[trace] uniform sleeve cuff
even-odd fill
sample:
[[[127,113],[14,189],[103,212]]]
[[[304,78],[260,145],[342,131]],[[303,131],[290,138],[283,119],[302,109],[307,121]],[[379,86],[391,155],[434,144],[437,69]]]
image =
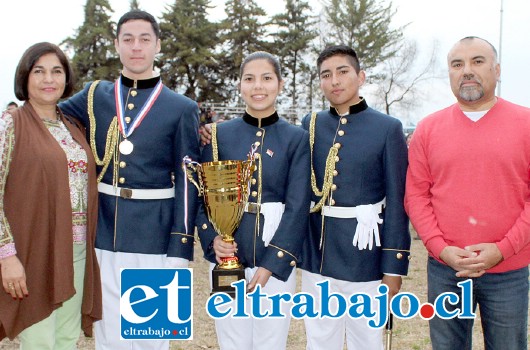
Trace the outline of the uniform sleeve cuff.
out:
[[[176,257],[186,259],[190,261],[194,260],[193,259],[194,243],[194,237],[195,236],[183,233],[173,232],[171,234],[169,245],[167,251],[167,257]]]
[[[273,273],[273,276],[282,281],[286,281],[289,277],[294,267],[296,266],[297,260],[292,254],[276,246],[269,244],[267,253],[262,260],[261,266],[267,269]]]
[[[387,275],[391,275],[406,276],[408,271],[409,262],[411,258],[409,250],[393,249],[385,248],[382,252],[381,263],[381,267],[383,274]]]

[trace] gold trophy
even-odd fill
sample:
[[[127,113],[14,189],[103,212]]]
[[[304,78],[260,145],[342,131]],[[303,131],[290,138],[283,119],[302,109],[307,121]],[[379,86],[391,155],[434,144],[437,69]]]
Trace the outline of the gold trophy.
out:
[[[215,161],[199,164],[188,163],[186,168],[187,178],[199,189],[199,195],[203,195],[207,215],[215,230],[225,242],[233,242],[235,229],[239,226],[249,195],[249,182],[255,169],[255,162],[249,157],[248,161],[234,160]],[[216,265],[212,273],[212,293],[223,292],[235,297],[235,290],[230,284],[245,278],[244,268],[235,255],[234,257],[221,258],[222,263]],[[192,172],[197,172],[199,184],[193,179]]]

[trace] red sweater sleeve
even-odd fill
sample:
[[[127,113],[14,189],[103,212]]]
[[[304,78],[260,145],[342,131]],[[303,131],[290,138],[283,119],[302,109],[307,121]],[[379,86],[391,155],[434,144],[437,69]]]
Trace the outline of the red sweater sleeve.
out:
[[[428,250],[432,256],[438,259],[441,252],[447,245],[443,237],[443,232],[439,229],[436,217],[433,210],[430,191],[433,181],[430,171],[426,151],[425,135],[420,125],[416,130],[410,144],[409,151],[409,163],[406,182],[405,208],[412,224]]]

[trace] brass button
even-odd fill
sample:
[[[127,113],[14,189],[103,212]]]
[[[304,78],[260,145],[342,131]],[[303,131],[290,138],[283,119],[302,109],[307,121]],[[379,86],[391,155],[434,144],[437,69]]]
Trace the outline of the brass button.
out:
[[[186,237],[183,237],[181,240],[182,243],[185,244],[189,241],[188,240]]]
[[[340,157],[339,156],[335,156],[335,162],[339,162],[340,161]]]
[[[343,136],[345,133],[343,130],[339,130],[338,133],[339,136]]]
[[[261,146],[260,145],[260,142],[258,141],[257,141],[253,144],[257,147]]]
[[[262,135],[262,131],[258,131],[257,133],[256,131],[256,136],[259,137],[263,136]]]
[[[340,149],[341,148],[341,144],[339,143],[335,143],[333,147],[337,149]]]
[[[347,119],[345,118],[341,118],[340,122],[342,123],[340,124],[344,124],[343,125],[347,123]]]
[[[130,123],[131,122],[131,118],[129,117],[125,117],[125,121],[126,123]]]
[[[397,253],[396,256],[397,259],[401,260],[403,258],[403,254],[401,253]]]
[[[122,184],[126,183],[125,182],[125,178],[124,177],[120,177],[119,179],[119,183]]]
[[[336,170],[333,171],[333,176],[337,176],[338,175],[338,171]]]
[[[335,205],[335,200],[333,199],[331,199],[330,203],[332,206]]]
[[[257,182],[258,181],[254,178],[252,178],[251,183],[253,185],[255,185]]]
[[[120,161],[119,164],[120,169],[121,168],[125,168],[126,166],[126,162],[124,161]]]
[[[408,258],[409,262],[412,258],[412,256],[409,255]]]
[[[252,191],[251,194],[252,197],[256,197],[258,193],[256,192],[258,191]]]
[[[129,93],[134,97],[137,95],[137,91],[135,90],[133,90]]]
[[[129,110],[135,109],[134,108],[134,104],[133,103],[129,103],[127,106]]]
[[[204,230],[206,230],[208,227],[206,223],[205,223],[200,227]]]
[[[284,253],[282,251],[278,251],[277,256],[279,258],[283,258],[284,257]]]
[[[334,191],[337,189],[337,185],[335,184],[334,183],[331,187],[331,190]]]
[[[295,265],[296,267],[296,262],[293,260],[290,262],[290,266],[294,267]]]

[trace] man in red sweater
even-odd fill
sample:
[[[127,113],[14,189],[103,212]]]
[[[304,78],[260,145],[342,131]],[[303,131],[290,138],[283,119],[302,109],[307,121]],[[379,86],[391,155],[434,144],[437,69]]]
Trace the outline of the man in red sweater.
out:
[[[419,123],[409,148],[409,164],[406,187],[405,206],[411,221],[429,252],[428,271],[428,299],[432,304],[440,294],[450,292],[460,295],[460,287],[456,284],[472,278],[473,283],[473,312],[478,304],[480,309],[486,349],[527,350],[530,243],[530,109],[516,105],[495,96],[496,83],[501,75],[495,48],[486,40],[475,37],[467,37],[454,44],[447,57],[451,88],[457,100],[456,104],[428,116]],[[458,318],[445,319],[435,316],[430,322],[430,333],[433,350],[471,349],[473,318]],[[446,301],[445,306],[448,312],[462,308],[461,303],[450,304]]]

